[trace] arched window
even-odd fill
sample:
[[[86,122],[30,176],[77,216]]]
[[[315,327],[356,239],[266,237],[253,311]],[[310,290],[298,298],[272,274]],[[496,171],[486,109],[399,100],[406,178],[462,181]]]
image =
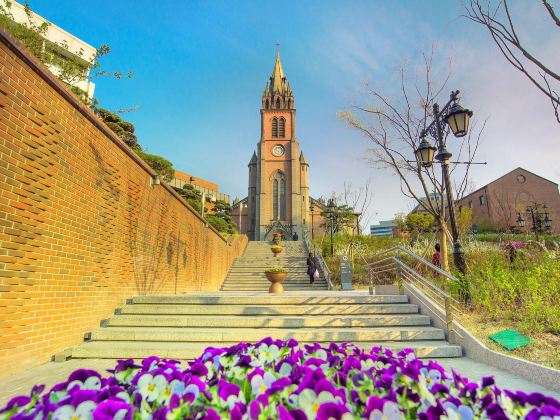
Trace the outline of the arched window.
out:
[[[277,98],[276,101],[276,109],[280,109],[280,103],[281,105],[280,98]]]
[[[267,99],[265,103],[265,109],[269,109],[270,107],[270,101]]]
[[[278,138],[278,120],[276,117],[272,119],[272,137],[274,138]]]
[[[286,220],[286,184],[284,176],[281,172],[277,172],[274,177],[273,181],[273,189],[272,187],[273,197],[272,203],[273,211],[273,220]]]
[[[285,125],[286,121],[285,118],[281,117],[279,123],[279,136],[280,138],[284,138],[285,136]]]
[[[291,109],[292,104],[292,100],[290,99],[288,100],[288,104],[287,108],[290,109]]]

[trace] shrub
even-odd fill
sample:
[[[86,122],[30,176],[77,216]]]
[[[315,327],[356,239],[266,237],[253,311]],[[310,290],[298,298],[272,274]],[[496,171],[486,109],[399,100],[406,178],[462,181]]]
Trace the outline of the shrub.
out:
[[[287,273],[287,270],[283,268],[279,267],[272,267],[270,268],[265,270],[265,273]]]

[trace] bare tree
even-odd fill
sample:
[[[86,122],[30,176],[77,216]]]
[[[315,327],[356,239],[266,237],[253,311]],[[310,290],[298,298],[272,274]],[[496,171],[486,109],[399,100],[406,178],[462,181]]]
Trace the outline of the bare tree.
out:
[[[413,198],[423,210],[432,215],[441,227],[442,233],[447,231],[446,223],[443,181],[439,165],[433,165],[429,168],[422,167],[416,159],[414,152],[420,143],[420,135],[433,118],[432,112],[433,104],[440,100],[445,100],[444,95],[450,75],[449,70],[436,84],[433,67],[435,48],[428,54],[422,53],[423,60],[420,67],[411,70],[412,66],[406,63],[398,69],[398,91],[391,96],[367,86],[368,97],[374,102],[370,106],[354,105],[352,111],[339,112],[340,119],[359,131],[370,141],[371,163],[378,168],[389,168],[399,177],[402,192],[406,197]],[[457,199],[461,198],[469,185],[469,171],[474,157],[478,149],[481,134],[484,126],[478,131],[474,123],[469,134],[459,140],[455,152],[455,160],[468,162],[459,169],[457,165],[451,165],[450,169],[456,181],[454,187]],[[445,232],[441,237],[442,245],[443,266],[447,269],[446,238]],[[446,140],[449,133],[447,129],[443,136]]]
[[[512,16],[507,0],[494,1],[490,0],[470,0],[465,5],[466,17],[471,20],[485,27],[502,54],[510,64],[524,75],[540,91],[550,100],[556,119],[560,123],[559,109],[560,105],[560,72],[552,68],[550,64],[545,63],[533,52],[529,51],[524,40],[520,37]],[[541,0],[542,5],[556,29],[560,30],[560,17],[548,0]],[[534,26],[541,26],[541,22]]]
[[[366,180],[363,186],[354,188],[351,182],[344,182],[344,186],[343,201],[348,207],[352,208],[355,214],[357,214],[357,224],[361,227],[368,226],[371,216],[369,212],[373,196],[373,191],[371,187],[372,179],[370,178]]]

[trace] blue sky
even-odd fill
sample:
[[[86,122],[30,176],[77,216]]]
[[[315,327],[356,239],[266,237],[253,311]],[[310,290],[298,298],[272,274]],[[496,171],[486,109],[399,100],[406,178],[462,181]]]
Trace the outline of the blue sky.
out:
[[[113,52],[101,62],[106,69],[135,72],[131,80],[96,79],[96,95],[103,107],[113,110],[140,105],[139,109],[123,116],[135,124],[140,144],[150,152],[166,156],[177,168],[218,183],[222,191],[233,196],[245,197],[247,189],[247,164],[259,139],[259,111],[262,92],[273,67],[276,41],[280,41],[283,68],[295,92],[297,115],[297,137],[310,165],[311,194],[316,197],[342,191],[344,182],[359,186],[371,177],[374,192],[370,222],[390,218],[397,212],[411,210],[412,202],[400,194],[399,184],[389,170],[374,169],[366,162],[368,142],[337,120],[336,111],[348,109],[354,103],[364,103],[364,84],[368,83],[389,93],[394,92],[393,70],[405,61],[416,63],[420,50],[429,50],[435,42],[438,46],[438,62],[443,67],[449,58],[453,74],[449,89],[459,89],[464,93],[463,104],[474,110],[477,116],[489,119],[478,159],[488,161],[490,165],[475,168],[472,174],[474,186],[480,186],[519,166],[559,182],[560,129],[546,100],[520,75],[509,67],[481,28],[461,17],[461,3],[455,0],[379,1],[169,1],[124,1],[90,0],[77,7],[74,0],[33,0],[29,3],[34,11],[94,46],[109,44]],[[516,3],[516,11],[531,47],[560,68],[559,36],[539,29],[544,20],[538,2],[522,0]]]

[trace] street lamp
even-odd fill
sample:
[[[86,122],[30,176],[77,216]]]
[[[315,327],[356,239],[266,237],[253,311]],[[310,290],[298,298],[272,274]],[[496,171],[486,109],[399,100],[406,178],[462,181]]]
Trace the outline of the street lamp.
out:
[[[311,239],[313,243],[314,237],[314,213],[315,207],[312,202],[309,208],[311,213]]]
[[[336,205],[335,201],[332,197],[328,202],[327,207],[327,216],[330,222],[330,237],[331,257],[335,256],[334,255],[334,244],[333,240],[334,228],[334,222],[336,217],[335,213],[336,209]]]
[[[243,208],[247,208],[247,206],[245,203],[241,202],[239,204],[239,222],[238,229],[240,234],[241,232],[242,216],[242,212]]]
[[[442,166],[443,180],[444,182],[443,187],[446,193],[453,240],[453,251],[455,263],[460,272],[464,274],[466,270],[464,255],[459,238],[459,232],[457,224],[449,172],[449,161],[453,154],[447,151],[444,133],[444,122],[450,128],[455,137],[462,137],[467,134],[472,111],[463,108],[457,103],[458,99],[459,91],[453,91],[447,104],[440,111],[438,103],[433,105],[433,110],[434,120],[421,133],[421,141],[419,147],[415,150],[415,154],[417,161],[422,167],[427,168],[433,164],[435,148],[426,140],[426,135],[430,134],[435,139],[438,153],[435,158]]]
[[[532,205],[527,207],[526,210],[527,215],[530,215],[532,224],[531,229],[535,234],[537,242],[539,241],[539,233],[544,233],[550,231],[552,226],[552,220],[548,212],[548,208],[545,204],[543,205],[536,203]],[[518,221],[519,225],[519,218],[522,216],[519,214]],[[540,208],[543,211],[539,211]]]

